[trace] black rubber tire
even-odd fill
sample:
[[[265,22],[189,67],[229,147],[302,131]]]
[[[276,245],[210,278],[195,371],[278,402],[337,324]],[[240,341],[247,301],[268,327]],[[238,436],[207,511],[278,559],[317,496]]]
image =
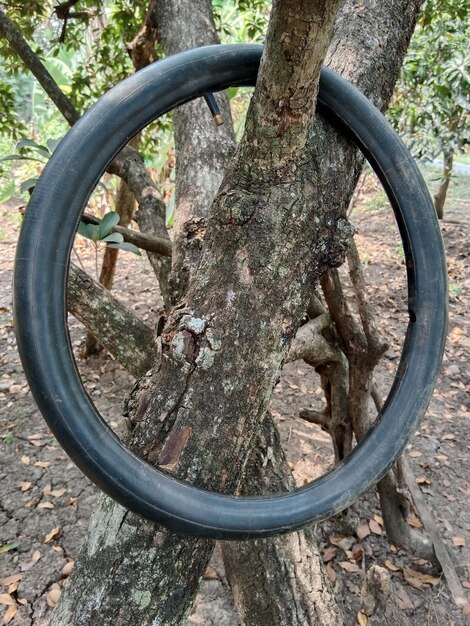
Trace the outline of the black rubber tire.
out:
[[[89,196],[111,160],[133,135],[164,113],[189,100],[234,85],[255,85],[262,50],[260,46],[234,45],[198,48],[163,60],[126,79],[101,98],[73,127],[57,148],[40,179],[29,204],[19,240],[16,259],[14,304],[16,333],[22,363],[35,400],[55,436],[74,462],[95,484],[126,508],[179,532],[218,539],[246,539],[290,531],[343,510],[384,475],[403,450],[428,405],[441,363],[447,327],[447,294],[444,252],[436,216],[427,188],[411,156],[379,111],[352,85],[326,68],[322,72],[318,107],[342,133],[351,137],[364,153],[383,184],[395,212],[406,255],[410,319],[398,371],[380,420],[346,458],[328,474],[289,494],[257,498],[239,498],[202,490],[169,477],[127,451],[102,419],[83,388],[73,356],[66,321],[66,281],[72,243],[81,216]]]

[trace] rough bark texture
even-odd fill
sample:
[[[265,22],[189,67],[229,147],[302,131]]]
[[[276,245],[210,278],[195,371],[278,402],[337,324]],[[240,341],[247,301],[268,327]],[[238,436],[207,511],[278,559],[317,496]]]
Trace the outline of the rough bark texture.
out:
[[[322,277],[322,286],[329,309],[342,342],[344,352],[347,356],[349,368],[349,387],[347,399],[348,412],[352,428],[357,440],[361,439],[373,424],[369,416],[369,398],[374,391],[372,378],[373,370],[387,347],[382,341],[375,326],[373,313],[365,297],[366,291],[359,255],[354,242],[348,254],[349,273],[357,301],[360,323],[353,317],[343,292],[338,273],[335,269]],[[426,539],[411,529],[407,522],[407,503],[405,498],[398,492],[393,474],[389,472],[377,485],[385,525],[389,539],[406,550],[431,561],[435,560],[432,544]]]
[[[382,626],[392,624],[395,626],[409,626],[410,623],[405,613],[398,608],[394,597],[392,585],[389,573],[383,568],[373,564],[367,572],[365,583],[362,592],[362,612],[366,616],[368,626]]]
[[[231,551],[229,543],[223,545],[223,555],[232,588],[237,589],[235,600],[239,613],[247,620],[251,619],[260,624],[289,623],[315,623],[316,610],[325,601],[315,590],[314,577],[321,578],[321,564],[312,534],[296,533],[292,536],[242,545],[243,558],[239,553]],[[203,102],[195,102],[178,109],[174,115],[175,142],[177,153],[177,203],[174,236],[177,262],[173,264],[172,278],[174,297],[181,297],[192,275],[198,267],[209,205],[221,181],[228,157],[234,146],[232,127],[225,94],[220,94],[219,103],[225,123],[223,127],[214,128]],[[155,17],[166,55],[196,45],[206,45],[218,42],[212,20],[212,10],[208,1],[193,3],[184,0],[168,5],[156,3]],[[303,357],[323,361],[332,351],[321,333],[328,320],[315,320],[299,329],[287,359],[292,360]],[[272,419],[268,415],[262,429],[277,442],[275,454],[280,452],[279,461],[286,476],[291,475],[283,455]],[[210,29],[192,28],[190,37],[184,36],[175,24],[194,23],[194,12],[198,15],[200,24],[211,24]],[[289,563],[289,554],[296,566],[296,572],[286,579],[285,568],[278,568],[279,562]],[[255,460],[261,464],[256,475],[248,474],[250,482],[256,484],[258,475],[264,473],[263,457],[255,453]],[[266,602],[261,589],[265,575],[270,583],[262,588],[279,599]],[[328,612],[335,624],[340,618],[332,603]],[[245,574],[249,571],[257,571],[257,587],[253,587],[251,577]],[[324,598],[328,595],[328,582],[323,580]],[[309,612],[298,610],[307,600]],[[303,559],[295,552],[302,545]],[[287,489],[286,485],[277,485],[279,491]],[[309,588],[307,596],[302,596],[302,590]],[[265,607],[260,615],[260,600]],[[257,441],[255,447],[256,452],[262,444]]]
[[[152,329],[142,322],[128,309],[118,301],[101,285],[92,279],[86,272],[71,264],[69,271],[68,294],[68,310],[88,328],[100,329],[98,338],[114,357],[132,374],[137,377],[144,375],[151,367],[158,353]]]
[[[121,180],[118,187],[115,211],[120,217],[120,226],[127,227],[131,221],[134,212],[135,204],[134,195],[125,182]],[[106,247],[103,257],[102,265],[99,280],[100,284],[108,290],[112,290],[119,250],[115,248]],[[98,352],[100,348],[99,340],[93,333],[88,332],[85,343],[84,355],[86,356]]]
[[[170,279],[171,300],[174,304],[182,297],[199,263],[208,210],[222,181],[227,163],[235,148],[235,139],[232,125],[230,107],[226,93],[214,94],[225,124],[216,127],[204,99],[199,99],[177,108],[173,114],[173,124],[176,153],[176,196],[173,237],[175,251]],[[153,2],[149,12],[149,19],[157,31],[166,56],[196,47],[220,43],[214,23],[211,2],[207,0],[197,0],[193,2],[186,0],[176,0],[169,3]]]
[[[100,329],[99,338],[103,345],[123,367],[137,378],[144,376],[161,358],[160,341],[155,338],[153,329],[137,317],[134,312],[125,306],[87,273],[71,263],[69,273],[67,309],[87,328],[95,330]],[[324,314],[320,317],[310,321],[299,328],[284,363],[302,359],[311,364],[318,365],[332,361],[339,356],[332,345],[326,341],[322,333],[329,321],[329,316]]]
[[[434,197],[434,202],[438,218],[443,220],[444,214],[444,207],[448,189],[452,175],[453,161],[453,153],[445,153],[444,156],[442,180]]]
[[[312,527],[308,527],[300,531],[284,536],[239,543],[222,542],[225,568],[239,614],[246,626],[255,626],[275,624],[333,626],[343,623],[341,613],[336,603],[324,570]],[[263,423],[258,436],[256,448],[251,455],[243,479],[243,494],[260,495],[294,489],[295,484],[282,448],[277,430],[269,414]]]
[[[266,136],[261,156],[252,172],[233,169],[214,205],[208,225],[200,270],[191,283],[184,303],[174,310],[161,336],[163,358],[159,370],[141,383],[129,405],[129,417],[133,420],[132,447],[152,462],[163,464],[179,476],[216,489],[233,491],[253,441],[257,425],[266,410],[268,400],[290,341],[306,306],[314,282],[331,261],[323,251],[315,264],[306,262],[305,252],[312,244],[320,251],[337,241],[332,263],[338,263],[343,256],[350,230],[340,221],[340,238],[327,222],[326,212],[314,198],[314,186],[301,168],[295,169],[292,161],[304,151],[307,122],[314,106],[314,95],[300,107],[295,101],[295,87],[310,78],[284,68],[284,74],[295,77],[287,122],[282,107],[277,119],[278,130],[287,142],[278,141],[278,151],[290,176],[285,178],[276,161],[272,162]],[[159,580],[158,589],[145,589],[151,595],[146,607],[133,607],[133,623],[147,623],[151,614],[157,623],[179,623],[188,607],[185,596],[170,606],[161,599],[178,588],[173,572],[170,582],[163,561],[177,562],[185,574],[184,586],[186,595],[195,592],[194,580],[204,571],[206,546],[162,532],[166,538],[165,552],[152,574]],[[318,67],[328,39],[318,34],[331,25],[332,6],[323,5],[318,15],[310,14],[310,30],[302,41],[306,62],[301,67]],[[83,595],[71,580],[69,596],[61,604],[54,623],[86,623],[97,607],[83,605]],[[77,572],[95,573],[110,564],[109,558],[123,553],[123,546],[113,546],[87,557],[83,554]],[[113,606],[113,594],[100,594],[100,620],[101,624],[114,623],[121,608]],[[262,119],[264,106],[274,126],[276,112],[269,94],[270,82],[266,79],[255,114]],[[115,580],[123,576],[121,556],[103,585],[110,591]],[[252,132],[240,151],[239,161],[255,154],[253,142],[257,136]],[[289,232],[290,264],[285,264],[285,250],[277,248],[278,239]],[[105,502],[106,517],[119,519],[119,507]],[[215,371],[225,394],[206,393],[213,388]],[[171,452],[184,434],[186,442],[178,459]],[[121,527],[145,524],[131,516]],[[76,617],[74,598],[81,598],[80,617]],[[249,255],[259,241],[264,241],[258,255]],[[302,212],[299,205],[308,198],[308,216]],[[257,357],[248,363],[244,356],[248,350]],[[171,390],[149,397],[154,386],[161,390]],[[316,212],[320,227],[317,233],[312,217]],[[234,407],[245,423],[233,419]],[[288,214],[292,204],[298,205],[298,213]],[[286,180],[293,186],[294,201],[287,188]],[[171,433],[159,451],[159,442],[165,439],[171,428]],[[96,524],[89,535],[93,538],[98,531]],[[247,391],[246,381],[257,381]],[[272,276],[279,282],[272,290]],[[204,428],[209,422],[212,430],[206,433]],[[295,104],[295,119],[289,119]],[[313,64],[311,55],[320,57]],[[160,598],[160,608],[153,607]],[[232,447],[222,443],[231,440]]]
[[[346,180],[358,167],[359,161],[347,142],[337,139],[321,121],[317,121],[311,137],[323,137],[327,143],[321,148],[309,146],[308,156],[312,159],[314,175],[309,180],[321,178],[326,190],[321,198],[312,198],[303,177],[306,173],[289,171],[289,165],[305,148],[296,131],[302,127],[304,114],[302,104],[288,99],[287,108],[281,97],[277,130],[288,137],[286,144],[272,133],[261,138],[261,147],[275,145],[277,159],[282,166],[269,173],[270,190],[260,189],[260,184],[271,164],[269,151],[262,149],[253,172],[242,171],[238,176],[235,199],[225,185],[208,226],[207,245],[200,270],[190,286],[186,301],[170,320],[162,336],[163,359],[161,369],[141,383],[129,405],[130,417],[135,418],[134,441],[150,460],[165,462],[190,419],[188,407],[195,418],[194,427],[180,457],[172,465],[179,475],[188,476],[197,482],[229,490],[237,484],[235,473],[243,468],[243,457],[248,453],[256,432],[256,417],[262,415],[286,346],[295,329],[294,319],[303,313],[314,279],[322,269],[322,260],[314,268],[306,266],[290,241],[305,251],[330,241],[323,230],[324,241],[314,239],[311,231],[305,233],[304,216],[296,215],[300,207],[294,203],[292,218],[267,213],[265,207],[275,202],[288,207],[293,205],[274,184],[281,178],[297,186],[297,197],[312,201],[307,218],[323,217],[324,205],[333,199],[332,214],[345,229],[344,240],[348,237],[347,225],[341,221],[353,184],[337,196],[337,180]],[[110,519],[123,520],[117,505],[106,503],[100,508],[105,519],[94,523],[91,533],[91,542],[100,532],[100,523],[108,527],[106,548],[76,568],[78,579],[83,583],[84,574],[94,575],[93,582],[99,583],[100,599],[93,607],[85,607],[84,622],[66,622],[85,595],[83,585],[78,586],[65,611],[65,621],[55,623],[86,623],[86,612],[99,610],[101,623],[118,623],[119,609],[106,597],[122,574],[131,576],[130,568],[124,565],[121,573],[122,554],[131,549],[134,559],[139,559],[131,544],[143,541],[133,534],[139,525],[141,534],[145,524],[129,515],[110,532]],[[354,80],[354,68],[358,67],[358,81],[370,86],[371,67],[362,73],[361,55],[391,54],[380,62],[370,92],[380,104],[393,82],[390,72],[384,76],[380,73],[399,65],[399,55],[406,47],[406,39],[411,31],[414,8],[399,2],[393,4],[385,17],[375,2],[371,4],[372,17],[357,17],[368,24],[360,31],[366,40],[355,46],[347,63],[336,60]],[[136,607],[135,623],[145,623],[153,613],[164,617],[162,623],[178,623],[188,606],[189,594],[182,593],[180,585],[187,584],[191,572],[204,566],[209,548],[173,537],[174,543],[168,541],[160,563],[151,561],[151,575],[145,566],[147,579],[161,577],[156,590],[128,583],[131,588],[144,589],[144,608]],[[238,443],[231,459],[231,450],[221,459],[215,444],[197,438],[210,418],[215,430]],[[243,414],[251,416],[244,439],[224,418],[235,405],[239,411],[239,400],[243,400]],[[211,387],[213,380],[210,373],[219,371],[226,397],[203,402],[198,396]],[[154,609],[158,598],[172,588],[181,590],[181,602],[176,606]],[[262,248],[258,260],[249,252],[267,231],[273,238],[267,240],[267,246],[275,247],[279,241],[288,241],[282,252]],[[174,398],[150,398],[156,379],[161,383],[174,381]],[[277,272],[280,281],[274,291],[274,303],[266,302],[263,293],[267,287],[269,272]],[[259,388],[241,389],[231,374],[234,368],[249,380],[261,381]],[[229,263],[220,256],[217,241],[221,231],[227,234]],[[258,103],[265,106],[264,119],[276,119],[276,108],[262,94]],[[210,451],[207,472],[201,471],[198,454],[201,444]],[[186,566],[185,572],[167,572],[162,567],[177,556],[178,565]],[[219,474],[221,482],[211,481],[210,464],[220,466],[220,461],[227,472]],[[158,435],[163,439],[174,422],[176,427],[159,456]],[[95,580],[99,569],[106,566],[113,571],[106,582]],[[163,418],[151,437],[147,433],[148,418]],[[243,346],[258,356],[252,364],[244,364]],[[226,285],[227,271],[233,264],[238,270],[230,285]],[[241,154],[251,156],[253,147],[249,143],[240,149]],[[151,545],[154,528],[149,530],[142,545]],[[238,341],[238,357],[226,343],[227,338],[229,342]],[[248,312],[250,320],[246,329],[237,326]],[[205,314],[221,309],[230,319]],[[133,538],[129,544],[123,535],[130,525]],[[291,254],[292,268],[286,267],[285,256]],[[254,321],[264,323],[269,328],[254,328]],[[295,547],[282,546],[291,555],[296,553]],[[285,305],[284,298],[296,296],[289,305]],[[336,36],[335,45],[340,50],[343,43]],[[205,301],[204,293],[212,293],[211,300]],[[253,124],[263,116],[255,112]],[[382,37],[388,27],[391,31],[389,36]],[[148,408],[145,422],[139,422]],[[342,254],[343,240],[336,262]],[[281,553],[280,549],[272,559],[277,559]],[[385,50],[380,48],[382,42],[386,41]],[[257,582],[265,589],[264,581]]]

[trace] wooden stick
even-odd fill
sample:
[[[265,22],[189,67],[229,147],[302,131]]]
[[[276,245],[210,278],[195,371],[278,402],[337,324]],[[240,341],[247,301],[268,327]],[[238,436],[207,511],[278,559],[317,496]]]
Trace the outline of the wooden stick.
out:
[[[414,474],[407,459],[403,457],[402,460],[403,474],[408,488],[412,497],[417,510],[427,532],[433,544],[436,556],[441,566],[449,588],[456,606],[461,608],[468,602],[465,591],[461,583],[454,566],[453,561],[440,535],[432,514],[426,502],[420,489],[416,483]]]

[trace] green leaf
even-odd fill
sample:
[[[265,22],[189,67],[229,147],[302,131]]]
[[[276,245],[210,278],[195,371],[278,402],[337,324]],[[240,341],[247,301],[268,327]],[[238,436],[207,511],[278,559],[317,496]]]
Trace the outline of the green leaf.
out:
[[[90,238],[89,236],[88,227],[88,223],[87,225],[84,221],[80,221],[77,232],[82,236],[86,238]]]
[[[35,148],[40,147],[36,142],[30,139],[23,139],[19,141],[18,141],[16,145],[16,150],[18,151],[22,149],[27,147],[31,147]]]
[[[466,110],[470,110],[470,100],[466,99],[464,95],[463,94],[459,94],[456,99],[456,103],[462,108]]]
[[[120,216],[115,212],[108,212],[102,219],[99,227],[100,239],[102,239],[105,237],[111,232],[112,228],[118,224],[120,220]]]
[[[102,241],[111,243],[115,243],[119,244],[124,242],[124,239],[121,233],[111,233],[102,239]]]
[[[82,221],[81,220],[78,227],[77,232],[84,237],[96,243],[96,242],[100,240],[99,233],[99,226],[92,224],[88,224]]]
[[[0,547],[0,554],[3,553],[13,550],[19,547],[20,543],[18,540],[14,540],[5,544]]]
[[[0,162],[7,161],[11,161],[15,160],[20,161],[20,160],[27,161],[32,161],[39,162],[44,164],[45,163],[43,160],[31,157],[29,157],[21,155],[9,155],[0,159]]]
[[[87,229],[89,233],[89,238],[95,243],[99,241],[101,239],[99,230],[100,228],[98,225],[88,224]]]
[[[139,256],[141,256],[141,252],[137,246],[128,242],[124,242],[122,243],[112,243],[107,245],[107,247],[120,249],[131,252]]]
[[[61,140],[61,138],[57,139],[47,139],[46,143],[50,153],[53,153],[56,148],[60,142]]]
[[[38,178],[36,176],[35,178],[31,178],[26,180],[21,183],[20,188],[20,192],[23,193],[29,191],[35,187],[37,183]]]
[[[0,191],[0,203],[6,202],[8,200],[15,195],[16,190],[16,186],[14,180],[10,180]]]

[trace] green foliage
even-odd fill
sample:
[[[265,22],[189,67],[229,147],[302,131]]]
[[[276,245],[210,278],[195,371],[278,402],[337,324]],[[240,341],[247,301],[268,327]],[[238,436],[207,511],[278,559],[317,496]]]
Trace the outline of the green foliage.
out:
[[[2,112],[0,119],[0,135],[5,135],[11,137],[13,140],[19,137],[26,128],[23,122],[19,121],[15,112],[15,107],[16,103],[14,91],[14,86],[8,79],[4,78],[2,79],[0,73],[0,109]]]
[[[34,167],[23,168],[20,175],[8,179],[7,174],[0,169],[0,181],[3,178],[9,181],[0,187],[0,202],[4,202],[12,197],[17,195],[30,194],[34,188],[43,165],[45,165],[56,147],[59,141],[55,139],[47,139],[45,145],[42,145],[33,140],[28,138],[24,138],[17,142],[15,148],[15,153],[6,155],[5,157],[0,158],[0,168],[4,162],[19,162],[31,164]],[[41,166],[38,172],[38,162]]]
[[[463,150],[470,142],[470,0],[426,0],[402,70],[393,104],[389,112],[392,121],[407,143],[416,157],[433,159],[443,153],[450,155]]]
[[[99,224],[91,224],[81,221],[78,228],[78,233],[91,241],[96,245],[99,241],[106,243],[107,247],[122,249],[133,253],[139,256],[142,255],[138,247],[130,243],[125,242],[122,234],[111,231],[120,222],[120,216],[115,212],[112,211],[105,214]]]
[[[3,443],[9,445],[11,445],[14,441],[14,437],[12,433],[10,432],[8,432],[3,438]]]
[[[271,4],[270,0],[212,0],[213,9],[217,28],[221,37],[222,43],[245,43],[249,42],[260,43],[264,41],[268,23]]]
[[[58,0],[34,0],[27,3],[28,11],[20,0],[0,0],[0,6],[17,26],[59,86],[79,111],[84,111],[107,90],[134,71],[126,46],[138,33],[144,21],[148,7],[148,0],[81,0],[70,11],[74,14],[64,21]],[[49,155],[38,151],[38,147],[52,152],[48,138],[64,136],[68,127],[38,83],[4,40],[0,38],[0,156],[7,157],[0,160],[0,201],[15,195],[23,195],[26,200]],[[271,6],[269,0],[213,0],[216,21],[223,42],[263,41]],[[151,124],[146,130],[141,140],[141,151],[167,203],[167,224],[172,225],[174,202],[174,143],[171,128],[171,113]],[[237,127],[240,133],[249,97],[243,90],[234,89],[230,93]],[[106,207],[113,207],[113,191],[108,188]],[[24,144],[18,149],[18,139],[25,139],[36,144]],[[103,214],[105,208],[102,204],[96,213]]]

